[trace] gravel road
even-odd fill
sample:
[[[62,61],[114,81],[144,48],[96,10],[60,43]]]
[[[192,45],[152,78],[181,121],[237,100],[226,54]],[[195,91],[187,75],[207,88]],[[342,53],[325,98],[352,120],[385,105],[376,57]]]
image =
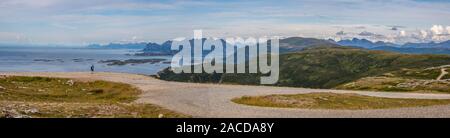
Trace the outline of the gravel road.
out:
[[[252,96],[272,94],[294,94],[318,92],[349,93],[355,93],[365,95],[392,98],[406,98],[429,99],[450,99],[450,94],[431,94],[383,92],[356,91],[342,90],[318,89],[259,86],[230,85],[216,84],[208,84],[169,82],[141,75],[118,73],[107,73],[101,72],[92,74],[87,72],[55,73],[44,72],[40,73],[34,72],[0,72],[0,75],[27,76],[60,77],[58,78],[72,78],[78,80],[103,80],[117,82],[127,83],[142,89],[143,93],[136,102],[155,104],[164,107],[168,109],[198,117],[257,118],[323,118],[340,118],[363,117],[378,118],[391,117],[395,118],[428,117],[450,117],[450,105],[422,107],[388,109],[366,110],[328,110],[280,108],[258,107],[236,104],[230,101],[232,98],[244,96]]]

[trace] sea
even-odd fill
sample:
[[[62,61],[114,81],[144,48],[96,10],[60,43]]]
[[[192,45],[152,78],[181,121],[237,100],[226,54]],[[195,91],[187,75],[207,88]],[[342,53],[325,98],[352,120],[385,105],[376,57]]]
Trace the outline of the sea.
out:
[[[116,65],[110,66],[105,63],[101,63],[98,61],[107,60],[116,60],[139,59],[166,59],[167,61],[171,61],[171,56],[134,56],[134,53],[138,52],[138,50],[132,49],[99,49],[77,48],[60,48],[50,47],[46,48],[42,47],[0,47],[0,72],[86,72],[90,71],[90,67],[94,64],[95,71],[102,72],[113,72],[128,73],[150,75],[154,75],[161,70],[170,66],[171,65],[163,62],[151,64],[153,63],[137,64],[129,64],[121,66]]]

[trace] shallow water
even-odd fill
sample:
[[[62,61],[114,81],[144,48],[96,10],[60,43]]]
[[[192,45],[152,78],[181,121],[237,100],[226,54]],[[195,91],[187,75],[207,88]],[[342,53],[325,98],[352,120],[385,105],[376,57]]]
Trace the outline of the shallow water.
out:
[[[152,75],[169,66],[169,64],[158,63],[154,64],[146,63],[148,64],[141,64],[118,66],[109,66],[104,63],[98,63],[98,61],[105,60],[116,60],[139,59],[147,59],[162,58],[170,61],[172,57],[166,56],[143,57],[126,55],[127,54],[132,54],[136,52],[136,50],[124,49],[119,50],[115,49],[92,49],[70,48],[12,48],[0,47],[0,71],[9,72],[71,72],[90,71],[90,66],[95,65],[95,71],[110,72],[119,72]]]

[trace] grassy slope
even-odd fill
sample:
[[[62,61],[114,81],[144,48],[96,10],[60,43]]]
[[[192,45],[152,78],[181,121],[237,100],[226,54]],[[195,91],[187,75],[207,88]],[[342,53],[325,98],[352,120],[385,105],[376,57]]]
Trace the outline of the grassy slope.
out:
[[[431,69],[408,69],[404,68],[399,70],[391,72],[378,76],[374,76],[362,78],[352,82],[340,85],[335,88],[342,89],[362,90],[385,91],[394,91],[398,92],[405,91],[409,92],[432,93],[450,93],[450,81],[442,80],[437,82],[436,78],[441,74],[441,68]],[[446,74],[443,78],[444,79],[450,75]]]
[[[279,84],[283,86],[294,86],[320,88],[332,88],[344,83],[353,81],[366,76],[374,76],[401,69],[402,68],[422,68],[450,64],[450,56],[430,55],[409,55],[378,51],[372,51],[359,49],[347,48],[341,47],[343,48],[324,48],[308,50],[303,52],[287,54],[281,57],[281,73]]]
[[[266,96],[246,97],[236,98],[231,101],[236,103],[256,106],[271,107],[299,108],[316,109],[347,109],[352,110],[375,109],[393,108],[408,107],[415,107],[424,106],[439,105],[450,104],[450,100],[440,100],[418,99],[401,99],[385,98],[365,96],[356,94],[345,94],[323,93],[312,93],[308,94],[284,95],[272,95]]]
[[[152,105],[132,103],[140,93],[139,89],[134,88],[127,84],[109,82],[103,81],[81,82],[73,81],[68,79],[64,79],[37,77],[8,77],[4,78],[0,78],[0,85],[4,89],[0,89],[0,116],[7,117],[13,114],[19,114],[34,117],[157,117],[162,114],[166,117],[185,117],[185,115],[178,114],[168,110]]]
[[[291,38],[288,38],[280,40],[280,53],[284,53],[295,52],[301,51],[307,48],[316,47],[316,46],[323,47],[335,47],[339,46],[339,45],[332,43],[326,40],[311,38],[293,37],[289,37]]]
[[[354,81],[361,78],[369,76],[375,76],[405,68],[419,69],[429,67],[450,64],[450,56],[436,55],[410,55],[379,51],[372,51],[346,47],[323,47],[317,46],[300,52],[283,54],[280,57],[280,78],[277,86],[307,87],[314,88],[333,88],[339,85]],[[164,80],[192,82],[210,82],[215,83],[219,82],[226,83],[259,85],[259,74],[216,74],[212,75],[206,74],[174,74],[169,70],[165,70],[159,73],[160,78]]]

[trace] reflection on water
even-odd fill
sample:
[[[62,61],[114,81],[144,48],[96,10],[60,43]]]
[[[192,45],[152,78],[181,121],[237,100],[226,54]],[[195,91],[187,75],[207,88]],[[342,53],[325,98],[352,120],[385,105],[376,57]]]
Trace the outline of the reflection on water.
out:
[[[102,60],[116,60],[139,59],[158,59],[163,58],[170,62],[171,57],[165,56],[143,57],[126,55],[128,54],[132,54],[136,51],[131,50],[89,49],[63,48],[0,48],[0,71],[34,72],[67,72],[90,71],[90,66],[94,65],[96,71],[133,73],[150,75],[155,74],[160,70],[169,66],[169,64],[160,63],[132,64],[120,66],[109,66],[103,63],[97,63]]]

